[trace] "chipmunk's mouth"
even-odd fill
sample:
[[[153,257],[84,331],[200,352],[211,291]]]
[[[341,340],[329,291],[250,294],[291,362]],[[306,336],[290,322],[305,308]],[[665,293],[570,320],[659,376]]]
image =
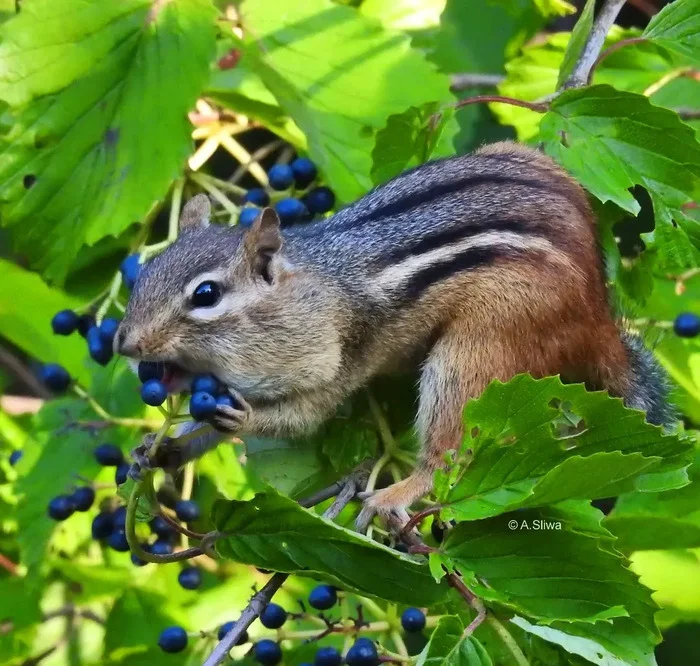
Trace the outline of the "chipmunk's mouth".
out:
[[[161,381],[165,386],[169,394],[178,393],[189,390],[194,374],[177,364],[170,362],[163,362],[164,369],[163,376]]]

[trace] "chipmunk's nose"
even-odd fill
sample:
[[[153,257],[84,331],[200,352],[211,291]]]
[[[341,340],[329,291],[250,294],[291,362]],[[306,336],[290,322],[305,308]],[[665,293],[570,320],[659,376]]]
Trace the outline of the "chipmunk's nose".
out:
[[[118,354],[129,357],[140,357],[142,354],[142,349],[140,341],[122,324],[115,335],[114,342],[114,351]]]

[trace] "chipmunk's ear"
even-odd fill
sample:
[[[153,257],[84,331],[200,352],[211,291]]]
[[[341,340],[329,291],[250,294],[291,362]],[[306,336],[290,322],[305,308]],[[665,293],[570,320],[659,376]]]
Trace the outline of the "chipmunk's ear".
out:
[[[211,207],[210,200],[206,194],[199,194],[188,200],[182,210],[179,222],[179,232],[185,232],[194,229],[206,227],[210,225]]]
[[[282,246],[282,239],[279,216],[273,208],[264,208],[250,227],[245,233],[243,243],[245,254],[254,273],[261,275],[268,282],[272,281],[268,270],[270,261],[274,255]]]

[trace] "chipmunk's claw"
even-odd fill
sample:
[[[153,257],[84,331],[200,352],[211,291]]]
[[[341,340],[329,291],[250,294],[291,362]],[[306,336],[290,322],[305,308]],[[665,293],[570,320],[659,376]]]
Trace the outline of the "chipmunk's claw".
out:
[[[389,526],[391,530],[398,533],[405,524],[409,521],[410,517],[404,506],[388,506],[381,503],[381,491],[371,491],[367,492],[358,493],[357,497],[363,501],[363,506],[355,522],[355,526],[358,532],[362,533],[366,532],[373,519],[378,516]]]
[[[234,433],[241,430],[249,418],[252,411],[251,407],[241,394],[234,389],[228,388],[227,390],[229,394],[233,398],[235,406],[223,405],[217,405],[216,411],[211,420],[212,425],[219,431],[227,433]]]
[[[363,507],[355,522],[356,529],[361,532],[365,532],[376,515],[382,518],[392,532],[399,533],[410,519],[407,508],[430,490],[432,483],[431,473],[419,471],[397,483],[377,491],[359,493],[357,497],[363,501]]]

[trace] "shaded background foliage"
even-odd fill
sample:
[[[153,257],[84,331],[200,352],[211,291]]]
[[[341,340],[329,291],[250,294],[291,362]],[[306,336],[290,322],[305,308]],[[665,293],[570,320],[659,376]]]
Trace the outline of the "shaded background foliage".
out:
[[[595,16],[596,4],[558,0],[329,0],[161,1],[5,0],[0,3],[0,268],[4,286],[0,295],[0,516],[0,664],[80,664],[201,663],[216,641],[209,633],[182,655],[162,655],[155,646],[159,630],[172,623],[209,632],[244,608],[251,586],[267,579],[251,565],[293,573],[277,601],[290,607],[310,589],[309,574],[376,600],[390,618],[405,604],[427,605],[438,627],[410,652],[446,664],[523,664],[487,622],[465,639],[462,631],[475,615],[444,583],[444,571],[459,570],[468,586],[504,624],[529,664],[655,664],[689,664],[700,651],[700,487],[694,436],[700,416],[700,346],[671,334],[671,322],[681,311],[700,312],[700,1],[629,1],[610,31],[589,85],[562,91],[580,56]],[[453,472],[438,479],[437,497],[456,526],[428,558],[410,558],[349,532],[354,510],[345,510],[334,527],[292,502],[327,485],[365,458],[387,452],[386,425],[395,443],[390,471],[404,475],[416,445],[409,426],[413,400],[409,382],[374,387],[384,423],[363,394],[312,437],[297,441],[249,440],[246,458],[238,447],[221,447],[198,463],[193,495],[207,511],[196,527],[230,532],[217,548],[223,559],[205,566],[203,589],[193,594],[176,585],[178,565],[133,567],[128,557],[90,541],[91,512],[57,525],[45,515],[48,500],[80,483],[95,482],[103,506],[114,502],[113,474],[93,462],[95,445],[112,440],[128,453],[143,433],[118,418],[158,422],[161,415],[138,400],[138,382],[121,360],[100,368],[87,358],[81,339],[53,337],[49,318],[61,308],[117,314],[127,295],[117,268],[128,252],[154,252],[167,240],[180,197],[204,191],[213,196],[217,220],[236,222],[243,188],[266,184],[266,168],[300,154],[311,156],[342,206],[406,168],[505,137],[540,145],[588,189],[599,217],[601,243],[614,298],[631,327],[643,334],[674,382],[674,400],[682,411],[684,435],[663,435],[617,401],[548,379],[495,384],[467,409],[467,420],[478,429],[466,438]],[[52,397],[34,376],[39,362],[60,362],[91,397]],[[511,520],[561,522],[563,530],[533,532],[507,528]],[[285,659],[290,665],[309,660],[312,649],[289,641]],[[622,494],[606,518],[589,503]],[[474,98],[494,94],[532,104],[532,108]],[[514,463],[535,447],[539,455],[526,466]],[[14,467],[8,459],[14,449],[24,454]],[[271,635],[255,624],[254,637]]]

